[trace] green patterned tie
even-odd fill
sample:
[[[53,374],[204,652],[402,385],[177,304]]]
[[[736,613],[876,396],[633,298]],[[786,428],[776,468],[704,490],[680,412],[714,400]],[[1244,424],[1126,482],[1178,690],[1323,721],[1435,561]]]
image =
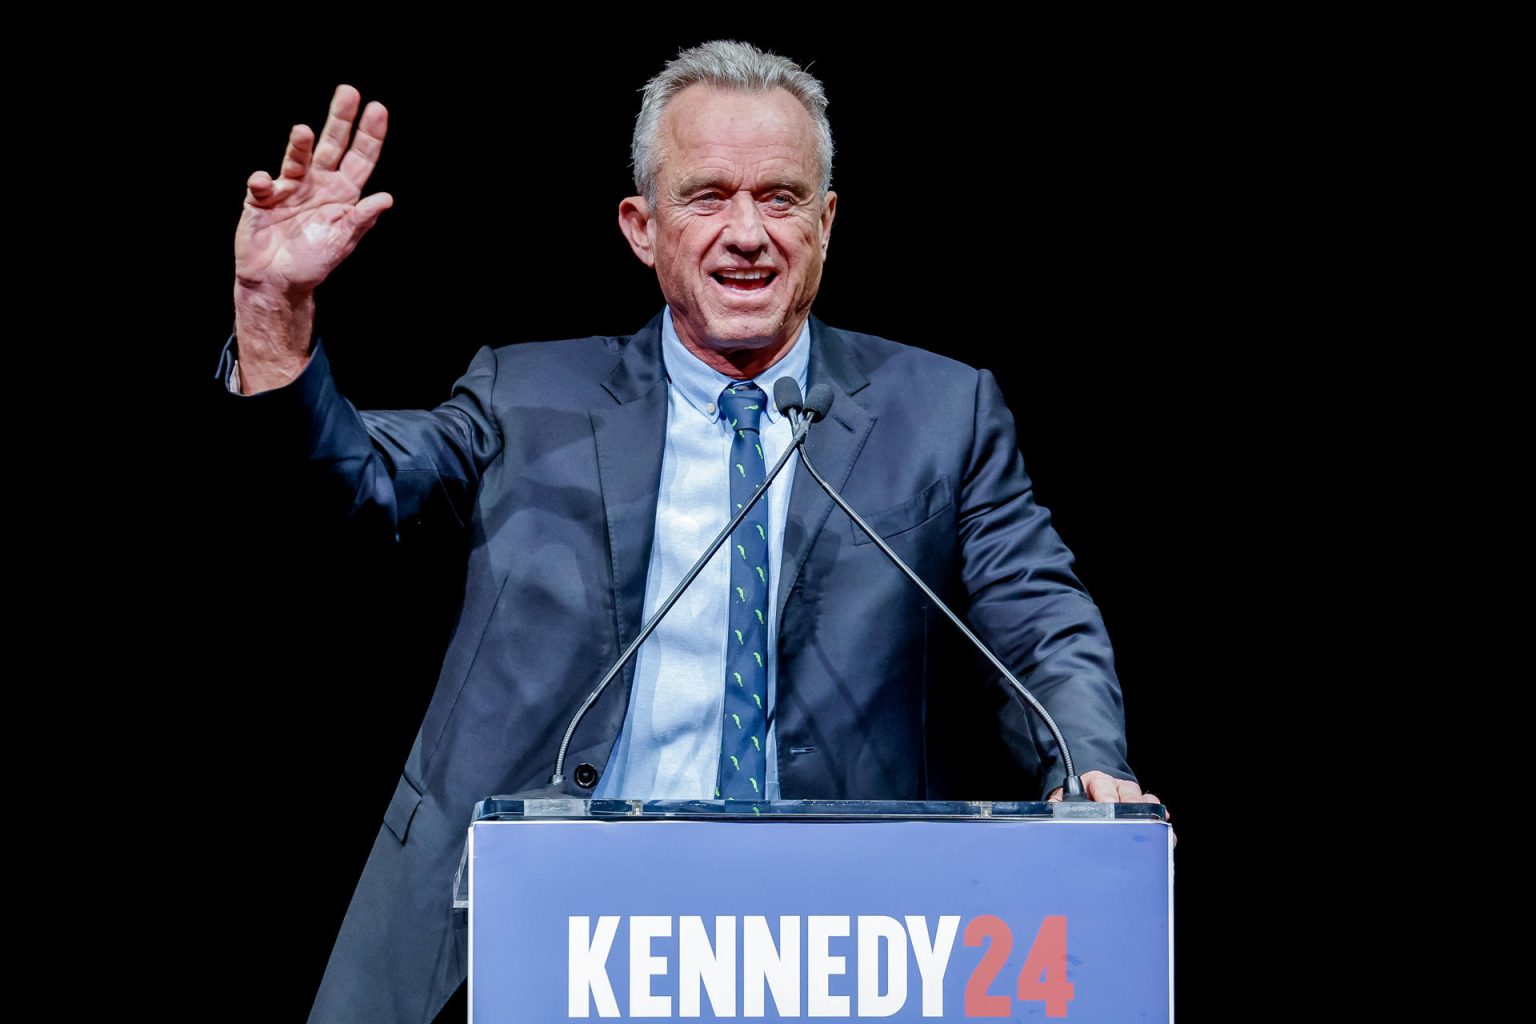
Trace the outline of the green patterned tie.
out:
[[[765,781],[767,716],[767,615],[769,604],[768,549],[767,538],[768,504],[762,499],[742,521],[730,539],[730,586],[722,747],[716,797],[727,799],[762,800]],[[721,416],[732,432],[729,469],[731,505],[730,514],[735,515],[763,483],[767,469],[758,425],[767,399],[763,391],[750,381],[727,388],[720,397]]]

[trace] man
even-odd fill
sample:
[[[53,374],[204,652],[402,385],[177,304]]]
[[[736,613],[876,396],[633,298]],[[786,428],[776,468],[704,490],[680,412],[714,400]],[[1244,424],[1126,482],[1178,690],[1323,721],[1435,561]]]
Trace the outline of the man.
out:
[[[637,194],[619,204],[619,226],[637,257],[656,272],[667,307],[636,335],[480,349],[446,403],[428,412],[359,412],[337,393],[322,346],[311,342],[315,290],[393,202],[388,194],[361,195],[386,136],[387,111],[341,85],[320,138],[296,125],[278,178],[254,173],[236,239],[236,329],[219,368],[243,414],[291,438],[332,483],[339,509],[401,540],[430,518],[462,527],[471,550],[464,603],[434,694],[337,941],[310,1020],[428,1021],[465,977],[464,921],[446,896],[474,800],[545,785],[572,712],[790,440],[788,422],[767,397],[780,376],[831,387],[835,402],[807,445],[818,468],[1037,693],[1061,723],[1094,800],[1146,800],[1126,765],[1118,685],[1101,619],[1071,571],[1071,556],[1033,500],[1005,404],[989,374],[920,350],[827,326],[811,316],[837,206],[830,184],[832,145],[820,83],[789,61],[740,44],[714,42],[683,53],[648,85],[633,140]],[[574,732],[562,787],[577,797],[902,798],[1058,796],[1062,770],[1049,736],[987,677],[968,672],[952,631],[802,471],[784,475]],[[966,775],[966,745],[1000,731],[1032,792],[986,791],[1005,783]]]

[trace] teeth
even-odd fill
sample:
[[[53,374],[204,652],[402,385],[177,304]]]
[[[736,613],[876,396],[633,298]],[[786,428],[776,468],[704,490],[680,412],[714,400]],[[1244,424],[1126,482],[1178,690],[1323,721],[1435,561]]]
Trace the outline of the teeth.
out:
[[[772,271],[759,269],[742,271],[734,270],[723,270],[717,273],[722,278],[733,280],[756,280],[768,277]]]

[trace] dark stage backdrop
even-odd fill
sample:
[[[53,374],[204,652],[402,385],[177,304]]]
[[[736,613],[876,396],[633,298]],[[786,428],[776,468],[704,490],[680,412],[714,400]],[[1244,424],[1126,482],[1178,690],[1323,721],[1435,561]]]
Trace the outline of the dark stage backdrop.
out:
[[[615,227],[639,86],[680,46],[731,33],[809,63],[830,94],[839,209],[816,313],[830,323],[932,349],[995,371],[1014,410],[1026,466],[1108,622],[1123,683],[1132,767],[1172,809],[1179,834],[1180,1011],[1214,1006],[1202,980],[1242,964],[1269,897],[1250,881],[1243,798],[1271,798],[1296,778],[1295,767],[1254,746],[1273,718],[1286,653],[1253,641],[1253,625],[1272,612],[1262,581],[1278,572],[1256,510],[1271,501],[1252,481],[1285,478],[1252,395],[1279,363],[1296,326],[1277,280],[1288,256],[1276,248],[1297,201],[1279,188],[1297,157],[1273,139],[1287,130],[1277,87],[1242,70],[1248,54],[1088,33],[907,30],[865,37],[733,26],[597,40],[575,35],[444,41],[397,30],[259,58],[240,45],[159,68],[133,123],[166,140],[162,170],[181,192],[174,253],[150,270],[177,283],[169,334],[160,342],[163,465],[174,500],[154,536],[178,600],[154,618],[162,705],[183,717],[147,746],[170,836],[196,845],[189,890],[221,886],[164,995],[175,1011],[238,993],[243,1018],[297,1021],[306,1008],[429,696],[451,622],[460,561],[447,549],[358,550],[230,442],[210,375],[231,323],[231,240],[248,174],[277,170],[290,124],[321,126],[333,87],[343,80],[390,107],[390,133],[369,190],[390,190],[396,205],[319,293],[320,325],[342,392],[361,408],[424,407],[442,401],[478,346],[636,330],[661,308],[654,276],[635,260]]]

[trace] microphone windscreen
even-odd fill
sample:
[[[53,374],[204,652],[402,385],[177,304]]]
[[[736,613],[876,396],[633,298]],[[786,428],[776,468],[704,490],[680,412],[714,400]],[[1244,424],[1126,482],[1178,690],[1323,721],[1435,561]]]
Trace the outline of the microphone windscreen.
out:
[[[825,417],[833,403],[835,395],[830,386],[824,383],[820,383],[811,387],[805,403],[805,409],[814,419],[819,420]]]
[[[802,408],[802,392],[796,380],[788,375],[780,378],[775,382],[773,390],[775,403],[780,413],[786,415],[791,411]]]

